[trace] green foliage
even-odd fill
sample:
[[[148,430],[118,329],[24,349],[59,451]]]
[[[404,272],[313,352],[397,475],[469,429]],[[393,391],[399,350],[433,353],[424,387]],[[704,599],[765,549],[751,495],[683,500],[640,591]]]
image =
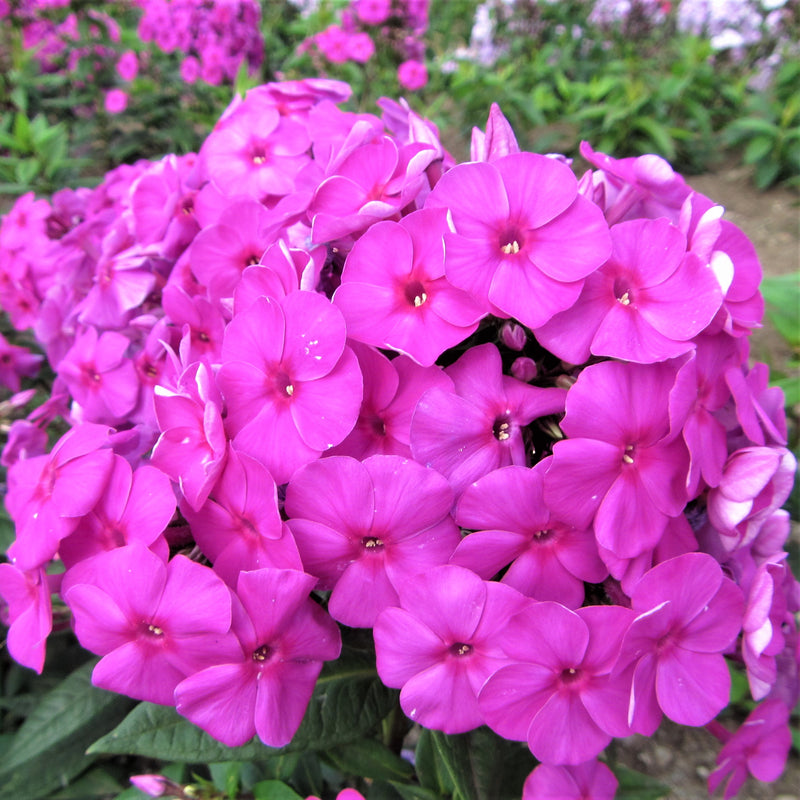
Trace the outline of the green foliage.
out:
[[[51,691],[44,695],[9,742],[0,765],[0,800],[40,800],[53,791],[62,790],[61,797],[76,796],[62,793],[71,781],[91,766],[95,758],[85,755],[86,748],[96,737],[96,732],[118,724],[132,704],[127,698],[95,688],[90,683],[93,661],[77,669]],[[100,773],[96,773],[91,777],[85,776],[85,782],[109,784],[108,780],[98,778]]]
[[[725,130],[725,140],[728,145],[742,149],[744,163],[755,167],[754,181],[757,187],[763,189],[782,181],[791,186],[800,187],[800,61],[787,59],[778,70],[775,79],[766,91],[752,91],[747,94],[744,104],[744,115],[729,124]]]
[[[209,736],[176,713],[174,708],[141,703],[114,729],[89,747],[89,753],[133,754],[147,757],[179,761],[219,762],[226,761],[263,761],[292,753],[325,750],[356,741],[374,730],[396,703],[396,693],[382,685],[375,671],[373,658],[357,652],[345,652],[337,661],[327,663],[321,675],[302,723],[291,743],[282,749],[267,748],[257,739],[243,747],[229,748]]]

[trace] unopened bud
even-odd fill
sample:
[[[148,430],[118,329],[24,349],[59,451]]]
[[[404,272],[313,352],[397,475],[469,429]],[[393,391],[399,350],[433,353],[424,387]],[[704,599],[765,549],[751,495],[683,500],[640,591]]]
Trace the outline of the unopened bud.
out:
[[[533,380],[536,376],[538,371],[536,363],[532,359],[525,357],[520,357],[515,360],[511,366],[511,372],[514,377],[521,381],[527,382]]]
[[[501,340],[506,347],[516,351],[521,351],[525,346],[527,340],[527,336],[524,327],[514,322],[506,322],[502,327],[500,333]]]

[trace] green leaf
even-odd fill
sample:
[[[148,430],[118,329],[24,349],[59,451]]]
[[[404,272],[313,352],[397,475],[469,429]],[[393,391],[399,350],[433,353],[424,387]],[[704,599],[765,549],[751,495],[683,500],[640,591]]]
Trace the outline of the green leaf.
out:
[[[389,781],[390,785],[399,793],[404,800],[442,800],[440,795],[428,789],[418,786],[412,784]]]
[[[375,739],[363,739],[356,742],[338,747],[327,751],[326,755],[341,772],[362,778],[367,778],[375,780],[405,780],[413,776],[414,770],[411,764]]]
[[[132,704],[127,698],[91,686],[91,674],[95,661],[80,667],[55,688],[44,696],[36,708],[17,732],[0,768],[0,799],[5,800],[37,800],[52,791],[68,785],[70,780],[88,767],[94,759],[85,757],[86,748],[97,735],[97,731],[107,729],[119,723]]]
[[[646,775],[617,764],[613,766],[613,771],[619,782],[615,800],[660,800],[670,794],[670,788]]]
[[[70,784],[66,788],[48,796],[48,800],[87,800],[91,798],[104,798],[121,792],[123,788],[117,779],[107,771],[98,767],[91,770]]]
[[[758,162],[772,152],[775,144],[774,138],[761,135],[751,140],[745,149],[743,156],[744,163],[749,165]]]
[[[776,276],[769,276],[762,281],[761,292],[767,304],[767,314],[774,325],[783,338],[794,348],[800,348],[800,270],[793,273]]]
[[[143,703],[136,707],[118,727],[94,743],[89,749],[90,753],[132,754],[161,759],[192,762],[261,761],[283,754],[313,750],[323,750],[357,740],[375,728],[396,703],[396,692],[381,685],[371,657],[343,651],[344,655],[337,661],[326,664],[316,686],[302,723],[290,744],[280,749],[268,748],[257,739],[241,747],[230,748],[219,742],[177,714],[174,708]]]
[[[431,731],[431,738],[435,754],[448,780],[452,784],[456,800],[479,800],[479,796],[472,776],[468,738],[465,734],[447,735],[437,731]]]
[[[675,156],[675,148],[674,143],[667,128],[651,118],[645,117],[637,117],[633,122],[633,126],[647,136],[654,145],[658,153],[668,160],[674,160]]]
[[[253,786],[253,792],[254,800],[303,800],[289,785],[279,781],[268,780],[259,782]]]

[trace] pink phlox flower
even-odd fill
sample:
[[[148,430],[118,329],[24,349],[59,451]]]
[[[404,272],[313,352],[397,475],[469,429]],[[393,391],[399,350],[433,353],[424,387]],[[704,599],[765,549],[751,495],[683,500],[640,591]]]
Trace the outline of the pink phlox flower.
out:
[[[124,112],[128,106],[129,96],[125,90],[118,88],[112,88],[105,93],[104,100],[104,109],[110,114],[115,115]]]
[[[161,434],[154,447],[151,462],[177,483],[190,506],[198,510],[207,499],[224,466],[227,453],[227,443],[222,418],[223,402],[210,368],[202,362],[196,362],[184,370],[175,389],[159,386],[155,389],[155,412]]]
[[[278,483],[286,482],[296,468],[317,458],[325,451],[342,441],[354,426],[361,404],[363,385],[356,357],[346,345],[346,326],[340,311],[321,295],[299,290],[281,299],[261,298],[246,310],[236,315],[227,328],[223,344],[223,362],[218,375],[219,386],[227,402],[226,430],[239,449],[255,457],[265,465]]]
[[[36,200],[33,192],[29,192],[17,198],[9,211],[3,215],[0,225],[0,246],[11,251],[23,250],[29,246],[31,239],[42,238],[45,233],[45,223],[51,212],[50,203],[44,199]]]
[[[602,582],[609,573],[598,556],[597,545],[591,530],[579,530],[558,520],[543,501],[543,477],[545,464],[539,463],[532,469],[513,465],[491,472],[466,488],[459,500],[454,519],[462,527],[473,531],[460,542],[450,562],[471,569],[484,579],[489,579],[508,566],[501,580],[526,595],[538,600],[556,600],[570,608],[579,608],[584,601],[584,581],[595,584]]]
[[[93,670],[92,679],[95,686],[150,702],[172,706],[175,687],[186,677],[238,651],[238,642],[229,632],[231,625],[231,601],[229,591],[221,579],[210,569],[179,555],[167,563],[140,543],[133,543],[80,562],[66,573],[62,590],[65,601],[73,613],[75,632],[82,646],[102,657]]]
[[[55,555],[60,541],[75,529],[80,517],[91,511],[102,493],[113,465],[113,453],[107,446],[109,442],[109,429],[104,426],[85,423],[72,428],[60,438],[49,454],[18,461],[8,470],[8,492],[5,499],[7,509],[16,526],[16,541],[9,547],[8,555],[12,563],[22,570],[33,570],[43,565]]]
[[[301,722],[324,661],[337,659],[342,648],[338,627],[322,608],[308,596],[316,581],[313,577],[294,570],[263,569],[240,573],[233,605],[233,630],[240,644],[235,657],[218,654],[217,663],[181,682],[174,693],[178,712],[228,746],[243,745],[256,734],[269,747],[282,747],[290,742]]]
[[[193,164],[184,158],[168,156],[139,178],[133,186],[130,201],[136,240],[146,245],[161,243],[164,254],[176,258],[191,241],[200,229],[194,212],[194,199],[196,195],[192,171]]]
[[[523,789],[522,800],[584,800],[589,797],[593,800],[614,800],[618,786],[618,780],[607,765],[595,759],[578,765],[561,765],[541,764],[534,769],[526,780]]]
[[[379,25],[385,22],[390,16],[392,9],[392,4],[391,0],[357,0],[352,5],[353,9],[361,21],[368,25]]]
[[[654,219],[664,217],[674,224],[678,224],[683,204],[692,191],[680,174],[676,173],[665,159],[653,154],[621,159],[616,159],[593,149],[586,141],[580,144],[581,156],[599,170],[590,174],[587,196],[599,205],[604,213],[609,225],[638,218]]]
[[[355,62],[363,64],[370,60],[375,53],[375,45],[371,37],[365,32],[356,32],[349,36],[347,42],[347,47],[349,58]]]
[[[791,746],[792,739],[789,724],[789,708],[779,700],[768,700],[756,706],[745,721],[723,746],[717,759],[717,769],[712,772],[708,779],[709,793],[714,792],[725,780],[724,800],[730,800],[738,794],[750,774],[763,783],[777,780],[783,772]]]
[[[192,270],[198,278],[208,289],[209,297],[214,303],[232,297],[246,267],[260,263],[266,249],[276,241],[286,222],[282,213],[268,210],[261,204],[251,199],[243,199],[238,201],[230,202],[216,224],[202,230],[193,241],[190,253]]]
[[[266,250],[259,265],[254,265],[246,268],[234,293],[234,314],[238,314],[250,306],[261,296],[271,297],[279,299],[301,288],[313,291],[316,287],[324,256],[324,248],[313,248],[311,253],[301,249],[289,247],[285,240],[281,239]]]
[[[523,429],[537,418],[562,412],[567,394],[563,389],[534,387],[503,374],[500,352],[495,345],[486,343],[469,349],[445,371],[454,382],[454,393],[434,387],[423,394],[412,417],[410,443],[414,458],[421,463],[431,466],[446,476],[458,496],[472,482],[495,469],[512,464],[524,466],[528,464],[529,448]]]
[[[0,595],[7,608],[0,607],[1,622],[9,626],[6,641],[6,645],[10,654],[15,661],[41,674],[45,658],[46,639],[52,629],[51,590],[45,570],[41,567],[29,570],[23,570],[12,564],[0,564]]]
[[[738,586],[724,575],[718,563],[706,553],[688,553],[658,564],[640,579],[631,596],[632,609],[637,615],[625,635],[615,673],[633,670],[627,718],[632,730],[650,736],[659,725],[663,713],[679,724],[697,726],[706,724],[722,710],[729,701],[730,674],[723,654],[736,639],[741,629],[744,610],[744,598]]]
[[[589,606],[572,611],[555,601],[532,604],[508,623],[505,634],[509,642],[507,653],[513,663],[502,667],[489,677],[480,692],[479,705],[488,725],[504,738],[527,742],[533,754],[543,763],[576,765],[595,757],[616,736],[626,736],[630,732],[625,717],[625,706],[630,684],[626,676],[612,676],[612,669],[619,653],[621,640],[634,616],[629,609],[618,606]]]
[[[742,632],[742,650],[752,697],[757,701],[764,699],[769,693],[777,677],[776,656],[783,651],[787,643],[782,629],[785,623],[789,628],[794,628],[794,621],[788,608],[786,588],[788,582],[793,589],[795,583],[783,559],[780,563],[763,563],[756,570],[747,592]],[[789,554],[783,553],[785,559]]]
[[[702,334],[695,339],[695,350],[677,372],[675,385],[670,396],[670,417],[675,427],[682,426],[682,435],[690,456],[690,469],[687,487],[689,498],[698,495],[702,480],[707,486],[717,486],[721,479],[723,467],[728,455],[726,426],[719,414],[731,396],[725,376],[729,369],[741,372],[742,354],[736,340],[724,334],[710,335]]]
[[[67,568],[92,555],[136,542],[152,549],[166,560],[168,553],[165,540],[157,541],[175,513],[176,501],[170,480],[163,472],[151,466],[141,465],[134,471],[126,460],[115,454],[112,470],[103,491],[91,512],[80,519],[74,531],[60,543],[59,556]]]
[[[381,454],[411,457],[410,432],[412,415],[420,398],[428,389],[436,387],[446,391],[453,391],[453,382],[439,366],[422,367],[405,355],[390,360],[375,348],[353,341],[350,345],[357,356],[364,382],[364,395],[358,419],[353,429],[343,442],[327,452],[331,455],[348,455],[361,460],[371,455]]]
[[[334,619],[353,627],[370,627],[383,609],[398,604],[398,594],[408,578],[448,561],[459,540],[459,531],[449,514],[453,501],[452,491],[443,476],[410,460],[395,456],[374,455],[361,462],[343,456],[327,458],[307,465],[294,474],[287,488],[285,509],[306,570],[320,579],[320,589],[332,591],[328,608]]]
[[[327,171],[327,176],[317,189],[309,209],[309,215],[312,219],[312,240],[316,243],[333,241],[364,230],[377,222],[397,215],[414,200],[426,184],[425,170],[436,156],[436,150],[421,142],[398,147],[394,139],[384,136],[376,140],[368,139],[352,149],[345,143],[342,152]]]
[[[19,392],[21,377],[33,377],[38,373],[43,357],[30,352],[27,348],[12,344],[0,333],[0,385],[14,392]]]
[[[139,63],[138,58],[135,52],[131,50],[127,50],[121,54],[116,64],[116,69],[121,78],[126,81],[131,81],[135,79],[139,70]]]
[[[578,298],[585,278],[605,261],[611,250],[611,241],[607,224],[598,208],[578,194],[576,179],[568,166],[545,156],[529,153],[515,153],[488,163],[470,163],[457,165],[443,176],[426,200],[426,208],[447,208],[455,232],[445,234],[445,270],[448,281],[469,292],[498,316],[512,316],[532,329],[541,326],[557,313],[570,307]]]
[[[162,294],[162,305],[167,317],[181,332],[179,348],[180,356],[183,363],[189,364],[195,361],[205,360],[211,363],[219,363],[221,359],[222,343],[226,321],[218,306],[201,296],[191,296],[177,284],[166,286]]]
[[[744,433],[753,444],[760,445],[772,444],[785,445],[787,441],[787,430],[784,392],[779,386],[769,387],[769,367],[762,363],[755,363],[749,371],[732,367],[726,370],[725,379],[733,398],[735,416]]]
[[[303,566],[296,544],[278,509],[277,490],[274,480],[265,467],[253,458],[230,448],[225,467],[208,500],[196,511],[187,503],[181,503],[181,510],[191,528],[193,537],[205,556],[212,562],[214,569],[231,587],[235,587],[240,571],[259,569],[266,567],[303,570]]]
[[[156,286],[156,277],[153,258],[156,254],[154,250],[132,242],[128,229],[121,225],[109,231],[102,243],[102,251],[95,266],[92,287],[86,296],[76,307],[79,320],[85,324],[91,324],[102,328],[121,329],[129,321],[133,310],[140,307]]]
[[[732,453],[725,464],[719,485],[710,490],[707,500],[709,519],[721,536],[722,545],[729,551],[748,544],[756,537],[761,526],[786,500],[790,494],[797,466],[796,459],[790,451],[782,447],[746,447]]]
[[[533,602],[510,587],[499,583],[483,581],[470,570],[453,565],[444,565],[405,580],[399,588],[401,607],[386,608],[373,625],[378,673],[385,686],[401,688],[400,701],[403,711],[411,720],[428,728],[451,734],[466,732],[484,724],[484,717],[478,705],[478,694],[488,677],[509,662],[509,622]]]
[[[99,335],[96,328],[88,326],[76,336],[74,344],[58,365],[58,375],[62,377],[80,410],[83,420],[94,422],[116,424],[124,420],[138,402],[139,386],[133,361],[128,355],[130,340],[122,334],[112,331],[106,331]]]
[[[510,124],[497,103],[492,103],[488,117],[485,132],[474,126],[472,130],[470,161],[477,162],[485,162],[497,160],[505,156],[521,152],[516,137]]]
[[[6,435],[7,439],[0,455],[0,464],[5,467],[9,467],[18,461],[43,455],[47,452],[48,439],[46,431],[41,427],[28,420],[18,419],[12,421]]]
[[[696,552],[699,548],[698,541],[684,513],[675,517],[669,518],[662,536],[653,549],[649,549],[632,558],[621,558],[599,545],[598,549],[599,555],[612,577],[620,583],[622,591],[629,597],[642,576],[657,564],[685,553]]]
[[[401,86],[410,91],[415,91],[424,87],[428,81],[428,72],[424,63],[417,59],[408,59],[399,65],[397,72],[398,81]]]
[[[246,194],[259,201],[268,196],[281,196],[290,194],[295,188],[294,177],[309,161],[310,140],[305,125],[281,115],[267,97],[249,94],[243,103],[220,121],[200,149],[198,166],[202,175],[215,181],[221,190],[228,194]]]
[[[348,328],[348,336],[362,342],[406,354],[423,366],[432,366],[441,353],[462,341],[475,331],[484,310],[468,293],[453,286],[445,277],[442,235],[449,230],[444,209],[428,209],[414,212],[398,222],[381,222],[373,226],[357,241],[347,257],[339,286],[332,300],[343,312]]]
[[[722,330],[734,337],[746,336],[752,329],[760,326],[764,311],[764,301],[759,289],[762,276],[762,271],[756,251],[751,241],[736,225],[722,218],[724,209],[697,192],[692,192],[684,202],[678,223],[687,236],[690,251],[694,252],[709,265],[716,275],[724,296],[723,303],[712,325],[713,330]]]
[[[590,355],[605,356],[641,363],[650,363],[676,357],[694,348],[692,339],[709,325],[722,302],[722,293],[714,273],[695,254],[687,253],[685,237],[678,228],[662,218],[655,220],[641,219],[621,223],[610,228],[613,247],[610,258],[598,271],[587,278],[580,296],[572,307],[558,314],[535,333],[546,349],[573,363],[584,363]]]
[[[290,80],[267,83],[249,90],[246,97],[262,95],[277,109],[282,116],[288,116],[305,121],[310,110],[323,101],[331,103],[343,103],[352,95],[352,88],[345,82],[326,78],[307,78],[299,80]]]
[[[586,368],[570,390],[566,402],[566,415],[560,426],[568,438],[555,443],[550,467],[545,478],[545,498],[550,508],[580,529],[593,523],[598,544],[621,558],[632,558],[656,546],[662,535],[669,519],[682,513],[687,502],[686,481],[689,463],[685,443],[670,433],[668,402],[677,372],[673,364],[638,365],[619,362],[604,362]]]

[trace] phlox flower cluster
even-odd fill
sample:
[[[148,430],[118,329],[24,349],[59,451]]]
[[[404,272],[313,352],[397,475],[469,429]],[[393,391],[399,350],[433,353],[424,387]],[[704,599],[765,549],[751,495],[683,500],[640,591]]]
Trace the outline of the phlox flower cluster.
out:
[[[455,164],[433,127],[406,106],[384,98],[381,116],[345,112],[346,84],[315,79],[259,86],[233,101],[197,154],[117,168],[96,189],[62,190],[48,200],[21,197],[0,227],[0,299],[17,330],[32,329],[56,377],[50,398],[26,419],[13,421],[2,461],[9,466],[6,504],[18,533],[0,570],[10,653],[20,662],[41,672],[52,621],[52,594],[69,608],[80,644],[101,657],[92,679],[103,688],[170,706],[228,746],[257,737],[274,747],[291,741],[324,663],[339,657],[341,626],[373,630],[377,672],[412,721],[453,735],[486,724],[502,737],[526,743],[540,764],[528,780],[525,796],[613,797],[616,781],[596,758],[615,737],[654,733],[664,716],[690,727],[708,725],[726,742],[711,786],[726,780],[731,797],[749,774],[769,780],[781,772],[788,750],[787,714],[798,699],[798,584],[787,565],[788,497],[797,464],[787,448],[782,392],[768,386],[767,368],[748,361],[748,335],[761,321],[760,267],[753,245],[712,200],[695,191],[657,155],[618,160],[582,145],[590,169],[578,178],[564,158],[523,152],[498,107],[473,135],[470,161]],[[731,734],[716,719],[729,702],[730,665],[746,674],[756,706],[751,720]],[[43,433],[57,416],[70,427],[48,453]]]
[[[135,0],[144,10],[138,26],[139,36],[143,42],[151,42],[164,53],[179,53],[182,59],[180,67],[181,76],[188,83],[194,83],[198,78],[212,85],[233,82],[242,62],[246,63],[250,75],[257,70],[264,58],[264,42],[260,32],[261,6],[254,0]]]
[[[120,39],[120,26],[112,16],[100,10],[83,8],[71,9],[69,0],[24,0],[0,7],[0,18],[4,25],[13,24],[21,29],[22,45],[44,72],[54,72],[62,70],[68,73],[76,73],[80,70],[82,77],[96,70],[97,65],[114,59],[116,53],[114,46]]]
[[[353,0],[341,13],[338,22],[307,38],[299,45],[298,52],[310,54],[324,74],[325,61],[335,64],[350,62],[364,64],[374,56],[377,48],[392,53],[397,66],[398,83],[406,90],[414,91],[423,87],[428,80],[425,58],[424,36],[428,26],[428,0]]]

